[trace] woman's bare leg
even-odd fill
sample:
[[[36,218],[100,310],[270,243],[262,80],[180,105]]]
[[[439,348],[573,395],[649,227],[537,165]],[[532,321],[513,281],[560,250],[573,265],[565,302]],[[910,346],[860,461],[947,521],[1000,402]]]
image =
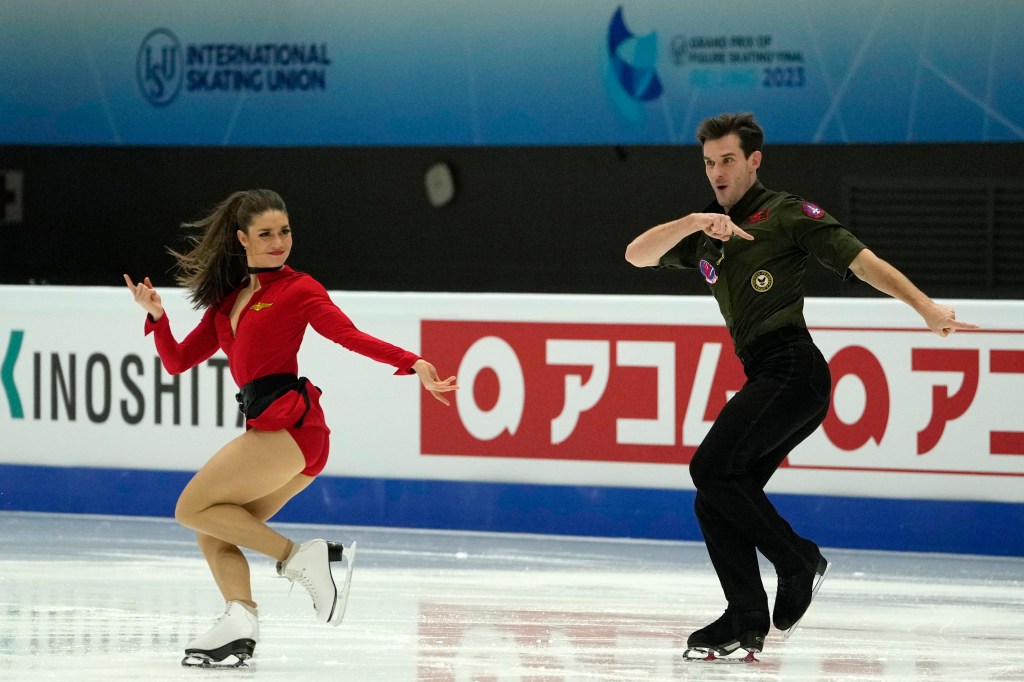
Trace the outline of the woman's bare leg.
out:
[[[299,448],[287,431],[267,432],[250,430],[230,442],[215,454],[193,478],[180,495],[175,513],[178,522],[199,532],[199,543],[225,599],[237,599],[252,603],[248,564],[238,547],[246,547],[278,560],[285,560],[291,552],[292,541],[266,525],[265,521],[295,494],[307,486],[312,479],[299,473],[305,466],[305,460]]]
[[[223,596],[225,601],[236,600],[255,606],[252,596],[249,566],[246,558],[237,546],[202,533],[197,532],[197,541],[207,561],[214,578]],[[244,506],[255,517],[265,522],[271,518],[295,495],[307,487],[316,478],[298,474],[283,487],[266,496]]]

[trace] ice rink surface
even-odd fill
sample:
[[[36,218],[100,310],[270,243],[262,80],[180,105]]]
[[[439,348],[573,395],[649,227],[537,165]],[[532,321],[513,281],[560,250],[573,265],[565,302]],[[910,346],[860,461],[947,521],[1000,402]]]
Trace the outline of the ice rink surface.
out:
[[[261,638],[248,668],[215,671],[180,668],[184,642],[213,624],[224,606],[190,533],[169,520],[36,514],[0,512],[0,681],[171,680],[346,681],[522,682],[705,680],[845,681],[850,680],[1024,680],[1024,558],[825,550],[834,567],[799,629],[785,642],[773,629],[757,664],[688,663],[681,659],[688,634],[718,617],[725,605],[702,544],[277,524],[278,528],[297,541],[318,537],[360,543],[346,621],[338,628],[315,622],[308,595],[276,576],[271,560],[250,554],[255,596],[260,605]],[[766,566],[766,586],[772,598],[775,583]]]

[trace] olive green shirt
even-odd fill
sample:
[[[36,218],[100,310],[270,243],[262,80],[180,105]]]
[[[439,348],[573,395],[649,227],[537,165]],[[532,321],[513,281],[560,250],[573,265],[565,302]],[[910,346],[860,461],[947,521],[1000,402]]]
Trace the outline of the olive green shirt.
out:
[[[753,339],[769,331],[788,326],[806,327],[803,315],[804,281],[808,255],[813,254],[819,262],[845,279],[849,274],[849,265],[865,246],[823,209],[792,194],[768,190],[760,182],[756,182],[728,213],[734,223],[754,237],[753,242],[734,235],[727,243],[717,240],[700,231],[686,237],[662,256],[658,268],[698,268],[717,301],[738,353],[742,353]],[[705,212],[724,213],[722,207],[713,202]]]

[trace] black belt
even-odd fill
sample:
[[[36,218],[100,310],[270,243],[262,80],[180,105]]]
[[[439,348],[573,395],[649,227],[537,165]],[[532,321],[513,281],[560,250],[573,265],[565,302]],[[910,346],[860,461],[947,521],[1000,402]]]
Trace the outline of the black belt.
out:
[[[307,386],[308,381],[307,377],[298,377],[294,374],[281,373],[263,376],[243,385],[235,397],[239,404],[239,409],[248,420],[258,417],[276,400],[292,390],[298,390],[303,397],[306,405],[306,411],[294,426],[300,428],[306,412],[310,409],[310,402]]]

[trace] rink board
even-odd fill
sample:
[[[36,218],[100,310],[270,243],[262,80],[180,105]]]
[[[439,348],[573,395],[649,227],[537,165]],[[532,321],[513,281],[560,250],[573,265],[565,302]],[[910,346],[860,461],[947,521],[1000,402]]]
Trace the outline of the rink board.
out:
[[[369,479],[322,476],[278,514],[276,521],[353,526],[369,526],[701,541],[702,537],[693,512],[694,491],[611,487],[583,487],[395,479]],[[797,531],[816,540],[821,546],[860,549],[1024,556],[1024,504],[774,494],[771,499]],[[192,474],[183,472],[68,468],[0,465],[0,479],[3,483],[0,510],[9,510],[164,517],[172,515],[177,497]]]
[[[711,297],[643,297],[331,293],[360,329],[426,356],[444,376],[457,374],[462,388],[451,408],[432,400],[412,377],[394,377],[390,368],[354,355],[308,332],[300,357],[300,370],[324,390],[323,402],[332,433],[332,456],[321,480],[284,512],[293,521],[699,540],[692,510],[693,489],[686,466],[717,413],[744,378]],[[799,528],[834,546],[1024,555],[1020,532],[1024,490],[1024,302],[954,301],[959,318],[982,324],[982,331],[942,339],[923,330],[914,312],[893,300],[810,299],[805,309],[808,323],[834,374],[833,407],[822,428],[795,450],[773,479],[768,490]],[[186,480],[219,446],[240,432],[232,382],[221,354],[180,377],[167,376],[142,328],[142,316],[126,292],[113,288],[0,287],[5,302],[0,324],[0,509],[168,516]],[[181,339],[198,319],[177,289],[162,290],[172,328]]]

